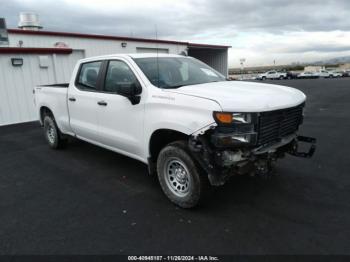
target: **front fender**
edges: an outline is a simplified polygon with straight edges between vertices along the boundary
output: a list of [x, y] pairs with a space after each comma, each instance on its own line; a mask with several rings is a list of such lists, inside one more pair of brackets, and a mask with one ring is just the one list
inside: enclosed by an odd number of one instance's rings
[[[167, 129], [176, 131], [188, 135], [190, 135], [204, 128], [213, 124], [214, 120], [212, 115], [214, 111], [220, 111], [222, 110], [219, 104], [215, 101], [203, 98], [180, 94], [163, 92], [162, 96], [158, 95], [153, 95], [148, 104], [146, 104], [145, 113], [145, 142], [144, 149], [148, 148], [149, 141], [153, 132], [159, 129]], [[149, 156], [147, 150], [144, 152], [148, 158]]]

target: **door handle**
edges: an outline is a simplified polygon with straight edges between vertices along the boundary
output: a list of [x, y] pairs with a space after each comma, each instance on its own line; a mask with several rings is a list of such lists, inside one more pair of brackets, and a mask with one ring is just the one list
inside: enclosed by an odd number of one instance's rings
[[100, 101], [96, 103], [99, 105], [102, 106], [107, 106], [107, 102], [103, 101]]
[[75, 102], [77, 100], [73, 97], [71, 97], [70, 96], [69, 101]]

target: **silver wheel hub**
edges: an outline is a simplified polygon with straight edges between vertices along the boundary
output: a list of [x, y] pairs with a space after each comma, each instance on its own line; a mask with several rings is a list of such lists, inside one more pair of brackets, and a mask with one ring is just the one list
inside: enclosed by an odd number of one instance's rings
[[182, 197], [186, 196], [189, 192], [191, 184], [191, 177], [188, 170], [186, 166], [180, 159], [176, 158], [171, 158], [173, 159], [168, 160], [165, 166], [164, 174], [165, 176], [165, 180], [168, 187], [174, 194], [180, 197]]

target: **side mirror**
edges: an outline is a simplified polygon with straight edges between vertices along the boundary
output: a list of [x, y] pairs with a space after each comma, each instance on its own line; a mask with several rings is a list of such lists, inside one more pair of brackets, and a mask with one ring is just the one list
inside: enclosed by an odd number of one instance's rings
[[141, 85], [137, 82], [138, 83], [134, 83], [128, 84], [130, 83], [119, 85], [118, 92], [119, 94], [128, 98], [131, 102], [134, 105], [139, 103], [141, 98], [139, 95], [142, 93], [142, 89]]

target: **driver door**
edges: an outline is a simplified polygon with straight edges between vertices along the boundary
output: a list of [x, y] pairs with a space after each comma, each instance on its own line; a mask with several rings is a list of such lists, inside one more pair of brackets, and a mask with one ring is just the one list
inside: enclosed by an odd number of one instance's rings
[[97, 98], [98, 110], [97, 110], [99, 142], [120, 152], [139, 156], [144, 153], [142, 151], [144, 112], [144, 99], [142, 99], [142, 95], [139, 103], [133, 105], [129, 99], [129, 98], [121, 94], [120, 90], [123, 89], [125, 90], [125, 86], [137, 85], [141, 85], [128, 62], [121, 59], [119, 60], [114, 60], [106, 61], [105, 76], [101, 84], [101, 88], [100, 92], [96, 94]]

